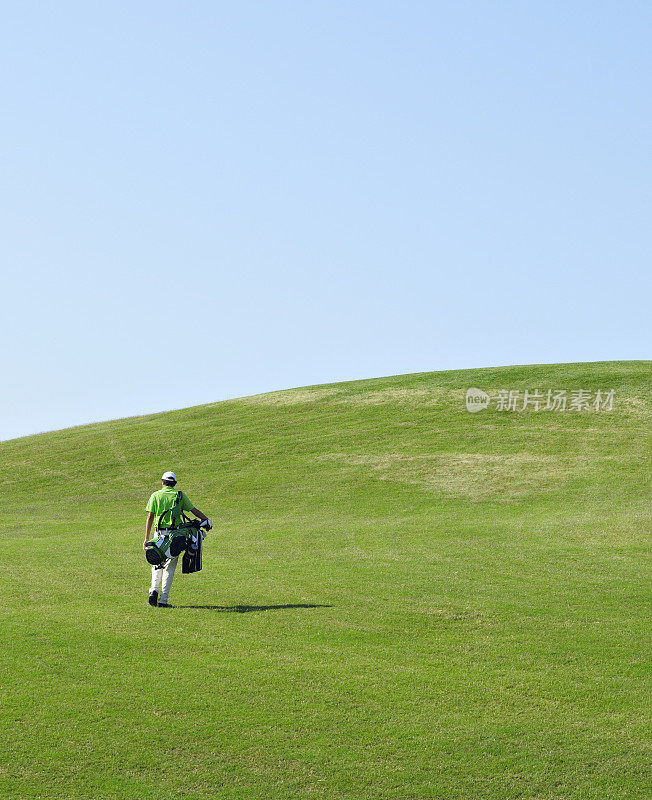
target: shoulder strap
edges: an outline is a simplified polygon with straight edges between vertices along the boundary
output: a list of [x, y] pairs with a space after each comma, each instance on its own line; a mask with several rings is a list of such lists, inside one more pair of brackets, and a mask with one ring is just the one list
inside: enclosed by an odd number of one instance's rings
[[169, 513], [170, 515], [170, 527], [175, 528], [175, 519], [179, 519], [179, 515], [178, 511], [183, 497], [183, 493], [180, 489], [177, 494], [174, 506], [170, 509], [166, 510], [160, 514], [157, 523], [157, 530], [161, 530], [161, 520]]

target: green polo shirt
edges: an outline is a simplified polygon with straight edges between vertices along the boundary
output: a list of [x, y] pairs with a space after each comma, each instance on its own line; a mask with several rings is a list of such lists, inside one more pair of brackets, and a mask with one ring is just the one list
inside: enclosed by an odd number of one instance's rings
[[[179, 490], [174, 487], [165, 487], [151, 494], [145, 510], [154, 514], [154, 525], [158, 524], [159, 516], [165, 512], [171, 511], [175, 505], [177, 496]], [[179, 512], [184, 511], [190, 511], [195, 507], [185, 493], [183, 493], [179, 508]], [[170, 527], [172, 523], [171, 514], [163, 517], [161, 523], [161, 527]], [[178, 518], [175, 522], [178, 524]]]

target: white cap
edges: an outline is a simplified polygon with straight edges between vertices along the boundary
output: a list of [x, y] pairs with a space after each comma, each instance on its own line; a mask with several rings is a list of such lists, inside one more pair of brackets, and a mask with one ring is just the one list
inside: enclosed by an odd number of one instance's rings
[[170, 471], [166, 471], [162, 476], [161, 480], [166, 481], [172, 481], [176, 482], [177, 480], [176, 475], [172, 472]]

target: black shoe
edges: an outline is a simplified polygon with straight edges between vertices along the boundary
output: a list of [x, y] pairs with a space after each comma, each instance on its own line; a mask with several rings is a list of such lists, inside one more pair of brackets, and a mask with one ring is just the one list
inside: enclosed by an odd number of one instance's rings
[[158, 602], [157, 606], [160, 607], [166, 608], [170, 608], [172, 607], [171, 604], [170, 604], [163, 602]]
[[149, 593], [149, 597], [148, 601], [150, 606], [156, 607], [158, 602], [158, 591], [154, 590]]

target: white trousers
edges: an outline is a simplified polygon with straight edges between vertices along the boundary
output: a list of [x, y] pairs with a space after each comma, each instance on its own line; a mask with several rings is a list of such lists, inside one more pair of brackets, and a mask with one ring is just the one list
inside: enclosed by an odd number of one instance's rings
[[167, 603], [175, 571], [179, 556], [167, 559], [163, 568], [159, 569], [152, 567], [152, 580], [150, 589], [150, 593], [154, 591], [159, 591], [160, 586], [159, 602]]

